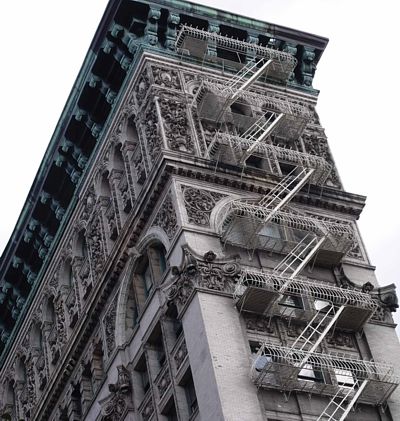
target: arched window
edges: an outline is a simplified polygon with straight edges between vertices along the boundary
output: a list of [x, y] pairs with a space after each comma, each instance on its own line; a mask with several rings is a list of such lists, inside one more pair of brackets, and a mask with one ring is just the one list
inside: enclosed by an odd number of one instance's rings
[[135, 275], [133, 279], [135, 296], [140, 310], [153, 291], [155, 286], [160, 284], [167, 267], [166, 262], [166, 252], [164, 247], [159, 243], [153, 243], [146, 248], [135, 270]]
[[76, 255], [84, 260], [87, 258], [88, 254], [88, 250], [86, 238], [84, 230], [81, 230], [78, 235], [77, 241], [76, 244]]
[[142, 266], [140, 273], [145, 291], [147, 297], [152, 289], [154, 285], [160, 282], [163, 275], [166, 269], [166, 260], [165, 255], [166, 253], [164, 247], [160, 244], [155, 244], [148, 247], [144, 256]]

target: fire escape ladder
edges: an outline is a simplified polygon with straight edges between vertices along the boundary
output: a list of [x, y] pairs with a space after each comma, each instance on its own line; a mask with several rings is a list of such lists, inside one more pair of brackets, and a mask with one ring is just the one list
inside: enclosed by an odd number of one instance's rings
[[270, 113], [268, 117], [263, 116], [241, 136], [248, 141], [250, 141], [250, 145], [246, 151], [242, 155], [239, 160], [239, 164], [244, 165], [246, 161], [252, 154], [259, 144], [260, 144], [272, 134], [272, 133], [278, 126], [284, 117], [283, 113], [278, 114], [274, 113]]
[[[362, 381], [358, 380], [354, 382], [353, 386], [345, 389], [340, 387], [337, 392], [332, 398], [329, 403], [325, 408], [321, 415], [318, 417], [317, 421], [344, 421], [368, 383], [368, 378]], [[345, 394], [343, 395], [344, 390]]]
[[288, 175], [282, 179], [280, 183], [273, 188], [269, 193], [259, 201], [259, 205], [265, 208], [272, 209], [276, 212], [279, 210], [293, 198], [307, 182], [310, 178], [314, 171], [314, 169], [308, 169], [301, 167], [295, 167]]
[[232, 77], [224, 85], [222, 92], [222, 94], [225, 99], [223, 106], [220, 110], [216, 121], [220, 122], [224, 114], [231, 105], [237, 101], [241, 94], [252, 86], [267, 70], [270, 65], [272, 65], [273, 59], [266, 60], [262, 59], [258, 61], [252, 60], [245, 65]]
[[[325, 237], [319, 238], [311, 234], [308, 234], [294, 247], [274, 269], [274, 272], [282, 276], [289, 276], [289, 280], [295, 278], [313, 257], [325, 240]], [[284, 293], [290, 283], [288, 282], [281, 287], [280, 293]]]
[[[293, 198], [296, 194], [306, 183], [314, 171], [314, 169], [307, 169], [297, 167], [287, 176], [264, 197], [259, 201], [258, 206], [263, 209], [264, 215], [256, 225], [249, 238], [249, 244], [253, 243], [255, 237], [260, 230], [271, 221], [276, 213]], [[300, 260], [305, 258], [310, 249], [314, 250], [313, 255], [322, 243], [324, 239], [318, 240], [315, 251], [313, 247], [311, 247], [314, 243], [314, 239], [304, 238], [292, 252], [288, 255], [289, 259], [287, 263], [293, 264], [296, 260], [297, 264]], [[302, 265], [300, 270], [306, 265], [309, 259]]]

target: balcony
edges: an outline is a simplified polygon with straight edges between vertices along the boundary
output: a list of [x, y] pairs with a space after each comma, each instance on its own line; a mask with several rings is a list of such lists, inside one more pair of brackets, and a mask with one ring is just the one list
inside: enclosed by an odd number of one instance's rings
[[[297, 60], [291, 54], [255, 44], [221, 35], [215, 32], [211, 32], [204, 30], [183, 25], [178, 33], [175, 46], [177, 52], [183, 55], [188, 55], [199, 59], [217, 62], [226, 61], [233, 67], [238, 67], [240, 61], [244, 62], [247, 58], [245, 57], [272, 60], [272, 65], [267, 75], [275, 80], [286, 81], [296, 66]], [[231, 59], [227, 58], [226, 54], [219, 54], [219, 51], [227, 52]]]
[[380, 405], [386, 401], [399, 384], [399, 379], [394, 375], [393, 368], [386, 364], [360, 360], [346, 357], [345, 355], [333, 354], [310, 353], [272, 344], [263, 344], [256, 356], [251, 369], [251, 379], [259, 387], [276, 389], [288, 391], [297, 391], [329, 396], [335, 395], [342, 396], [348, 395], [349, 388], [353, 388], [356, 394], [357, 385], [364, 380], [368, 381], [359, 398], [359, 402], [371, 405]]
[[[331, 284], [299, 276], [294, 279], [271, 272], [267, 273], [255, 270], [244, 269], [238, 282], [234, 294], [239, 310], [262, 314], [273, 314], [292, 317], [294, 312], [297, 319], [309, 320], [317, 313], [319, 304], [332, 304], [338, 307], [345, 306], [336, 322], [336, 327], [353, 331], [359, 331], [368, 321], [372, 317], [378, 306], [377, 302], [368, 294], [359, 291], [341, 288]], [[283, 313], [287, 308], [280, 306], [278, 302], [282, 296], [306, 297], [316, 303], [313, 308], [307, 311], [293, 308], [291, 312]]]

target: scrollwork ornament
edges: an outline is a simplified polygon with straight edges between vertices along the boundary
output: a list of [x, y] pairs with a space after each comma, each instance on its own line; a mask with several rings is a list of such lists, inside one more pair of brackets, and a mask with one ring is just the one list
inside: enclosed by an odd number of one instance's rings
[[210, 217], [213, 209], [218, 201], [227, 196], [221, 193], [204, 190], [188, 186], [182, 186], [184, 201], [188, 217], [188, 222], [192, 224], [203, 226], [210, 226]]

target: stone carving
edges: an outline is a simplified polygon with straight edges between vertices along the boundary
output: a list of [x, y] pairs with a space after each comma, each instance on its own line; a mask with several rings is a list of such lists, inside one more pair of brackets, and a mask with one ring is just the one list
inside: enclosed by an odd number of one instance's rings
[[378, 308], [372, 317], [373, 320], [384, 322], [392, 323], [392, 318], [390, 314], [391, 312], [395, 312], [399, 307], [398, 300], [396, 292], [395, 293], [396, 288], [395, 284], [391, 284], [386, 286], [379, 288], [371, 292], [371, 296], [377, 300], [379, 304]]
[[219, 193], [187, 186], [182, 186], [183, 196], [189, 223], [209, 227], [210, 225], [210, 215], [217, 202], [221, 199], [227, 196], [227, 195]]
[[338, 188], [342, 188], [332, 156], [329, 149], [327, 138], [325, 134], [324, 130], [321, 126], [314, 124], [309, 124], [306, 129], [302, 136], [302, 139], [306, 152], [312, 155], [315, 155], [324, 158], [328, 163], [332, 165], [332, 170], [326, 182], [327, 185]]
[[134, 89], [137, 103], [139, 107], [143, 104], [145, 103], [144, 100], [149, 90], [150, 85], [150, 81], [147, 69], [143, 71], [141, 76], [136, 84]]
[[126, 173], [125, 175], [124, 173], [117, 186], [118, 189], [120, 194], [122, 205], [122, 209], [125, 213], [129, 213], [132, 208], [132, 203], [130, 195], [128, 182]]
[[134, 171], [135, 169], [137, 182], [139, 185], [143, 184], [146, 179], [146, 173], [143, 156], [140, 147], [137, 147], [134, 154], [132, 159], [133, 163]]
[[117, 383], [109, 385], [110, 396], [101, 402], [102, 410], [102, 421], [117, 421], [125, 419], [126, 411], [128, 409], [132, 409], [132, 403], [131, 399], [132, 385], [129, 372], [123, 365], [117, 366], [118, 374], [118, 378]]
[[156, 383], [157, 388], [159, 395], [159, 397], [161, 400], [165, 393], [168, 389], [171, 383], [171, 376], [168, 367], [167, 365], [163, 371], [162, 371], [160, 376]]
[[89, 249], [91, 268], [93, 272], [93, 279], [97, 280], [101, 273], [105, 260], [105, 256], [102, 238], [101, 227], [101, 223], [100, 216], [96, 215], [89, 226], [87, 232], [87, 241]]
[[186, 102], [184, 97], [182, 98], [168, 94], [164, 94], [160, 97], [159, 101], [165, 134], [168, 145], [170, 149], [185, 152], [194, 152], [194, 146], [190, 127], [187, 112]]
[[176, 212], [172, 200], [170, 192], [166, 197], [164, 201], [153, 222], [153, 226], [158, 226], [164, 230], [170, 241], [174, 237], [178, 229]]
[[108, 227], [109, 237], [111, 240], [115, 241], [118, 236], [117, 219], [116, 213], [111, 199], [110, 201], [109, 199], [109, 203], [105, 211], [105, 215]]
[[330, 346], [338, 347], [355, 348], [355, 345], [353, 335], [350, 333], [343, 332], [335, 330], [333, 334], [328, 336], [327, 337], [327, 341]]
[[69, 317], [69, 327], [73, 328], [75, 325], [78, 319], [78, 302], [76, 298], [76, 292], [73, 286], [70, 290], [65, 302], [68, 311]]
[[64, 313], [63, 302], [60, 296], [54, 301], [55, 322], [48, 336], [48, 343], [50, 344], [51, 362], [54, 364], [56, 364], [61, 355], [62, 349], [67, 340], [66, 330], [65, 315]]
[[314, 75], [316, 69], [316, 65], [314, 61], [315, 57], [315, 53], [313, 49], [309, 47], [304, 47], [301, 56], [301, 60], [298, 67], [300, 71], [299, 74], [299, 82], [307, 87], [311, 87]]
[[151, 389], [150, 389], [147, 396], [146, 396], [144, 401], [142, 405], [140, 406], [142, 407], [140, 411], [142, 418], [143, 421], [148, 421], [152, 416], [154, 412], [154, 407], [153, 398], [151, 393]]
[[47, 383], [47, 376], [45, 366], [46, 368], [45, 362], [45, 358], [43, 354], [41, 354], [37, 359], [35, 365], [38, 377], [38, 384], [39, 390], [43, 390], [45, 386]]
[[253, 331], [264, 334], [273, 334], [275, 333], [274, 324], [271, 320], [271, 319], [263, 316], [255, 315], [249, 315], [247, 314], [243, 317], [245, 317], [246, 326], [247, 330], [252, 331]]
[[144, 116], [144, 120], [142, 122], [142, 128], [143, 128], [146, 140], [146, 149], [150, 159], [150, 162], [153, 163], [158, 156], [161, 150], [162, 144], [161, 137], [159, 133], [159, 125], [155, 103], [150, 102]]
[[175, 13], [174, 13], [170, 11], [168, 18], [168, 24], [166, 34], [166, 47], [171, 50], [175, 50], [176, 32], [177, 25], [180, 23], [180, 18], [179, 14]]
[[82, 220], [87, 221], [90, 217], [94, 208], [96, 201], [96, 197], [93, 186], [91, 186], [87, 191], [82, 201], [83, 205], [84, 204], [81, 217]]
[[164, 88], [167, 88], [181, 90], [181, 89], [178, 71], [169, 69], [162, 67], [152, 67], [152, 71], [155, 84], [160, 86]]
[[202, 258], [195, 258], [191, 251], [186, 246], [183, 250], [184, 256], [183, 262], [180, 268], [176, 267], [172, 268], [173, 274], [177, 275], [177, 279], [167, 288], [168, 294], [168, 299], [173, 301], [180, 306], [183, 306], [191, 295], [195, 288], [205, 289], [215, 291], [220, 291], [233, 293], [234, 285], [240, 272], [240, 265], [234, 260], [219, 262], [215, 262], [216, 256], [212, 251], [207, 252]]
[[116, 319], [117, 301], [118, 296], [115, 296], [108, 309], [105, 315], [103, 320], [103, 324], [105, 336], [105, 340], [107, 355], [110, 356], [113, 351], [115, 347], [115, 323]]
[[160, 9], [155, 8], [151, 7], [149, 11], [148, 18], [148, 23], [145, 29], [145, 32], [146, 40], [149, 44], [153, 46], [157, 45], [158, 41], [158, 21], [161, 17], [161, 13]]
[[186, 343], [184, 339], [183, 339], [181, 343], [175, 352], [173, 356], [177, 371], [179, 370], [186, 358], [188, 354]]

